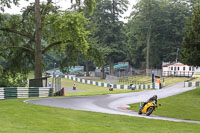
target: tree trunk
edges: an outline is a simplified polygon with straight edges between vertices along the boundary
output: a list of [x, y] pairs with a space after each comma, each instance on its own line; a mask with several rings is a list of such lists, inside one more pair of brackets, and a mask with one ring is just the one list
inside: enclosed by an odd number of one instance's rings
[[110, 75], [114, 75], [114, 61], [112, 56], [111, 55], [109, 59], [110, 65]]
[[[42, 77], [42, 58], [41, 43], [41, 35], [42, 37], [41, 30], [41, 21], [40, 6], [40, 0], [35, 0], [35, 23], [36, 21], [35, 30], [36, 30], [35, 33], [35, 78], [39, 78]], [[42, 85], [42, 82], [41, 83]]]
[[149, 57], [150, 46], [151, 32], [151, 12], [152, 6], [151, 8], [152, 4], [151, 6], [152, 3], [151, 2], [153, 1], [149, 0], [149, 1], [148, 5], [149, 3], [148, 7], [147, 11], [148, 9], [148, 13], [146, 17], [147, 21], [149, 21], [149, 25], [147, 33], [147, 41], [146, 39], [147, 43], [146, 41], [147, 48], [146, 55], [146, 75], [149, 68], [149, 59], [150, 55]]
[[90, 76], [89, 73], [88, 65], [88, 61], [86, 59], [85, 63], [86, 69], [86, 76]]
[[147, 36], [147, 41], [146, 46], [147, 44], [146, 58], [146, 73], [148, 68], [149, 70], [149, 54], [150, 46], [151, 32], [151, 24], [148, 29]]
[[105, 79], [105, 72], [104, 65], [102, 65], [102, 71], [101, 69], [102, 75], [102, 79]]

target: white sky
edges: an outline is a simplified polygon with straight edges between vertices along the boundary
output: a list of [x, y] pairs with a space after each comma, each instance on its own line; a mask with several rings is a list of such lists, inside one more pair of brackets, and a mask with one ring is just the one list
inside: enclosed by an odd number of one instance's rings
[[[26, 7], [29, 3], [36, 1], [34, 0], [29, 0], [29, 2], [28, 2], [25, 0], [20, 0], [19, 4], [21, 5], [18, 6], [12, 5], [10, 9], [8, 9], [6, 8], [4, 13], [15, 14], [20, 14], [20, 12], [22, 8], [22, 7]], [[57, 3], [57, 5], [61, 6], [62, 10], [63, 9], [69, 8], [71, 4], [70, 3], [71, 0], [53, 0], [53, 2]], [[123, 16], [123, 17], [128, 16], [130, 15], [131, 9], [133, 5], [134, 4], [139, 0], [129, 0], [130, 5], [129, 6], [128, 10]], [[46, 0], [40, 0], [43, 1], [48, 1]]]

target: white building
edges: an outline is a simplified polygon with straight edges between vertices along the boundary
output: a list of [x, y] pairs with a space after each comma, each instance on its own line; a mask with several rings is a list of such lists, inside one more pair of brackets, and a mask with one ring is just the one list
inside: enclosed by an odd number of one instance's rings
[[190, 77], [192, 76], [194, 72], [199, 71], [200, 71], [200, 68], [186, 65], [179, 62], [175, 63], [165, 62], [163, 62], [162, 69], [162, 76], [169, 76], [184, 77]]

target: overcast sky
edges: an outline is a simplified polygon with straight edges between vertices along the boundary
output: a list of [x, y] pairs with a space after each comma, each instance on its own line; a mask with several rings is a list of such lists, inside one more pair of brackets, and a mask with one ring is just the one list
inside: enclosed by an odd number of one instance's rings
[[[19, 4], [21, 5], [17, 6], [11, 5], [13, 6], [9, 9], [6, 9], [4, 13], [15, 14], [19, 14], [22, 7], [26, 7], [30, 2], [34, 2], [36, 0], [29, 0], [29, 2], [28, 2], [25, 0], [20, 0]], [[72, 0], [53, 0], [53, 2], [58, 3], [56, 4], [60, 6], [64, 9], [69, 8], [70, 6], [70, 1]], [[131, 9], [133, 5], [134, 4], [139, 0], [129, 0], [129, 4], [130, 3], [128, 11], [122, 16], [126, 17], [124, 16], [129, 16], [131, 11]], [[40, 0], [43, 1], [48, 1], [46, 0]]]

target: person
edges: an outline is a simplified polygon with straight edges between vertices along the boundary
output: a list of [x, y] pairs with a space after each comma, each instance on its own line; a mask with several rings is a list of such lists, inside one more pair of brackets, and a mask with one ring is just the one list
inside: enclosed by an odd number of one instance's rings
[[131, 90], [135, 90], [135, 88], [134, 84], [130, 84], [130, 88]]
[[160, 85], [161, 81], [159, 77], [157, 80], [157, 84], [158, 82]]
[[113, 91], [112, 83], [111, 85], [110, 83], [109, 91]]
[[161, 81], [159, 77], [157, 80], [157, 82], [159, 85], [159, 89], [161, 89]]
[[156, 105], [157, 103], [157, 95], [152, 96], [154, 97], [149, 98], [147, 102], [144, 102], [143, 106], [142, 104], [142, 108], [148, 103], [154, 101], [155, 101]]
[[76, 90], [76, 84], [74, 82], [73, 86], [73, 90]]
[[51, 81], [49, 81], [48, 84], [49, 87], [51, 87]]

